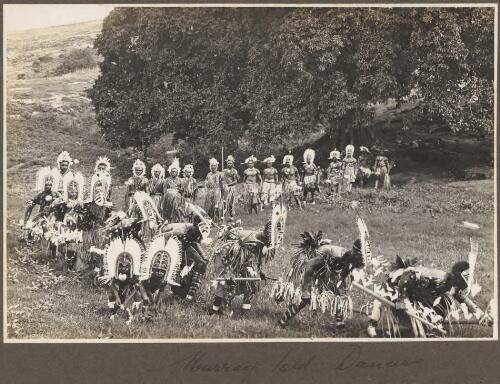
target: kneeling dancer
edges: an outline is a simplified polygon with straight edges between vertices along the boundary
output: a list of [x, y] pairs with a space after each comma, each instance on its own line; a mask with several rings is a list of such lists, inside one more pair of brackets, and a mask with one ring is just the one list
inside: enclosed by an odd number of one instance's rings
[[352, 316], [352, 301], [349, 294], [352, 278], [352, 272], [356, 269], [362, 269], [365, 265], [365, 258], [362, 252], [362, 241], [358, 239], [354, 242], [351, 251], [339, 246], [331, 245], [329, 240], [322, 240], [322, 231], [315, 234], [306, 232], [301, 235], [303, 240], [297, 252], [291, 259], [291, 267], [287, 276], [287, 282], [279, 281], [274, 288], [273, 293], [275, 300], [279, 302], [288, 297], [292, 302], [278, 323], [281, 327], [285, 327], [289, 321], [302, 309], [309, 304], [313, 310], [320, 306], [324, 310], [329, 307], [331, 314], [335, 315], [337, 328], [344, 328], [344, 319]]
[[[259, 287], [259, 281], [267, 279], [265, 275], [261, 270], [262, 266], [274, 258], [275, 250], [282, 245], [286, 222], [287, 213], [283, 203], [274, 206], [270, 219], [266, 223], [263, 229], [259, 231], [251, 230], [244, 230], [235, 225], [226, 227], [219, 233], [219, 244], [216, 245], [214, 253], [216, 258], [220, 258], [222, 269], [216, 280], [217, 284], [212, 307], [209, 311], [210, 315], [214, 313], [222, 314], [225, 306], [230, 307], [232, 299], [236, 296], [243, 295], [242, 310], [247, 311], [251, 309], [251, 300], [257, 292]], [[226, 277], [227, 273], [231, 277]]]

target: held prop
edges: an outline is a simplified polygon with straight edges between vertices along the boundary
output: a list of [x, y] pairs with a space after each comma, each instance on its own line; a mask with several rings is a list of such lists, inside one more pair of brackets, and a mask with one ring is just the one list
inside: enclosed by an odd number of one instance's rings
[[[394, 309], [396, 306], [395, 304], [387, 299], [380, 296], [371, 290], [367, 288], [356, 282], [352, 282], [352, 285], [380, 301], [382, 303]], [[416, 315], [405, 310], [405, 313], [409, 316], [419, 321], [446, 336], [446, 331], [439, 328], [427, 320], [423, 319]]]

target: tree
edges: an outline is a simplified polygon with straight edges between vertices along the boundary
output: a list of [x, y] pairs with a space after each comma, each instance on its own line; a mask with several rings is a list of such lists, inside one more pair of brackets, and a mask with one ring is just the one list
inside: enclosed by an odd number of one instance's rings
[[228, 153], [268, 155], [282, 153], [308, 140], [311, 135], [323, 135], [338, 149], [347, 144], [370, 144], [379, 133], [373, 131], [373, 104], [395, 98], [399, 104], [417, 101], [412, 119], [438, 122], [453, 132], [491, 133], [493, 125], [493, 8], [218, 8], [122, 8], [112, 12], [104, 22], [103, 29], [95, 44], [103, 58], [100, 75], [89, 94], [94, 104], [98, 123], [107, 140], [117, 146], [135, 146], [145, 149], [163, 134], [172, 132], [184, 159], [204, 167], [208, 157], [219, 156], [221, 145]]

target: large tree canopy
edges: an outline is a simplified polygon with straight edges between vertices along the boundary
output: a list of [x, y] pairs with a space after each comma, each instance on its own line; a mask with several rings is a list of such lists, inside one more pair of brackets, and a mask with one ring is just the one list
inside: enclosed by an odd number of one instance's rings
[[374, 134], [370, 129], [373, 113], [371, 105], [392, 98], [401, 103], [418, 101], [412, 118], [438, 123], [455, 133], [491, 134], [493, 130], [493, 44], [494, 8], [152, 8], [119, 8], [107, 17], [95, 45], [103, 59], [100, 74], [89, 94], [94, 104], [98, 123], [106, 139], [117, 147], [134, 146], [145, 150], [163, 134], [170, 133], [180, 142], [181, 153], [185, 160], [197, 162], [218, 154], [222, 145], [228, 151], [262, 154], [282, 152], [299, 144], [315, 133], [327, 135], [335, 146], [373, 142]]

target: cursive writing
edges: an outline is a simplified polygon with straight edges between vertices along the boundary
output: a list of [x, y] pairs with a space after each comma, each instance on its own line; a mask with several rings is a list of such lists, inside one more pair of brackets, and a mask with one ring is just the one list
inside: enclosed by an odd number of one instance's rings
[[351, 346], [352, 350], [337, 364], [336, 369], [340, 371], [344, 371], [350, 369], [380, 369], [401, 368], [413, 366], [424, 363], [424, 358], [403, 359], [397, 360], [388, 360], [384, 361], [371, 359], [371, 360], [362, 359], [362, 351], [360, 346]]

